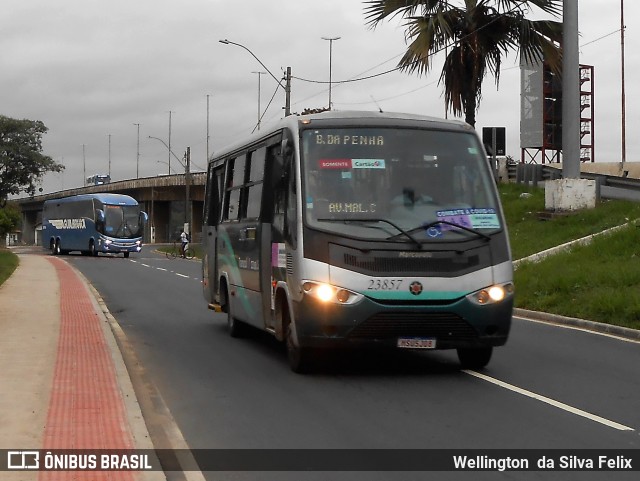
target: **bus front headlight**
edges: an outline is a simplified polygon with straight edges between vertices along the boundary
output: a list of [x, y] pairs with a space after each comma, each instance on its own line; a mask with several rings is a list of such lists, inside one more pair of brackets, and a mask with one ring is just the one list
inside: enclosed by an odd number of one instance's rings
[[333, 286], [329, 284], [312, 281], [304, 281], [302, 286], [304, 293], [313, 297], [325, 303], [329, 302], [339, 304], [354, 304], [364, 297], [362, 295], [344, 288]]
[[480, 305], [484, 305], [498, 303], [513, 295], [514, 289], [514, 285], [510, 282], [505, 284], [496, 284], [467, 295], [467, 298], [476, 304]]

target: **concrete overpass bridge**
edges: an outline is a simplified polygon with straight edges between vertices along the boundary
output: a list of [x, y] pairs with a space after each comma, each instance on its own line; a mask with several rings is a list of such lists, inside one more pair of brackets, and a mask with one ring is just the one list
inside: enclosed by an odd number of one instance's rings
[[190, 222], [193, 242], [199, 242], [202, 229], [202, 216], [204, 201], [204, 188], [206, 180], [206, 172], [189, 173], [188, 190], [185, 174], [181, 174], [117, 181], [102, 185], [81, 187], [15, 200], [22, 210], [22, 221], [21, 242], [28, 244], [40, 244], [43, 204], [46, 200], [91, 193], [115, 193], [128, 195], [136, 199], [150, 217], [145, 230], [144, 242], [173, 242], [185, 223]]

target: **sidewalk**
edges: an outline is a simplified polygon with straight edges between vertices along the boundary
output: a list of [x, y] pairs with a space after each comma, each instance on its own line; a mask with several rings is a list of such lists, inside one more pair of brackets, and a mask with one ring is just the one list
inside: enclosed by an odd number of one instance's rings
[[[0, 449], [154, 449], [126, 369], [107, 320], [91, 294], [83, 278], [67, 263], [57, 258], [34, 254], [20, 255], [20, 264], [14, 273], [0, 288], [0, 365], [4, 366], [0, 374]], [[166, 479], [162, 472], [105, 471], [63, 472], [37, 472], [12, 471], [1, 473], [2, 479], [19, 481], [52, 479], [160, 481]]]

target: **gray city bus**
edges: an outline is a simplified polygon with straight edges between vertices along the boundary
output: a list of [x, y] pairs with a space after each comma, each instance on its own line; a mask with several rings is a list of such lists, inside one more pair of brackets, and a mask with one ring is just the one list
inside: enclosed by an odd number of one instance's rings
[[203, 231], [203, 289], [210, 308], [226, 314], [230, 334], [238, 338], [251, 326], [267, 331], [286, 344], [291, 370], [302, 373], [313, 366], [321, 349], [373, 346], [400, 349], [455, 349], [463, 367], [482, 368], [490, 361], [493, 348], [507, 342], [513, 310], [513, 271], [506, 227], [493, 176], [484, 149], [474, 129], [461, 122], [404, 114], [330, 111], [312, 115], [290, 116], [236, 144], [217, 153], [209, 160]]

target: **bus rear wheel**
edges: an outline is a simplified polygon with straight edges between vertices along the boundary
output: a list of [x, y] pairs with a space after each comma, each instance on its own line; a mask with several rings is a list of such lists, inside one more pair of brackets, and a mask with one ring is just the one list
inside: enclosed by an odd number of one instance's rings
[[491, 347], [485, 347], [483, 348], [458, 348], [457, 352], [459, 360], [463, 368], [474, 369], [482, 369], [488, 364], [492, 356], [493, 348]]
[[58, 255], [61, 253], [60, 248], [60, 242], [57, 240], [52, 240], [50, 243], [51, 254], [54, 255]]
[[242, 338], [247, 336], [247, 331], [249, 328], [246, 324], [234, 317], [231, 306], [230, 298], [227, 291], [225, 297], [227, 300], [226, 308], [228, 329], [230, 336], [234, 338]]

